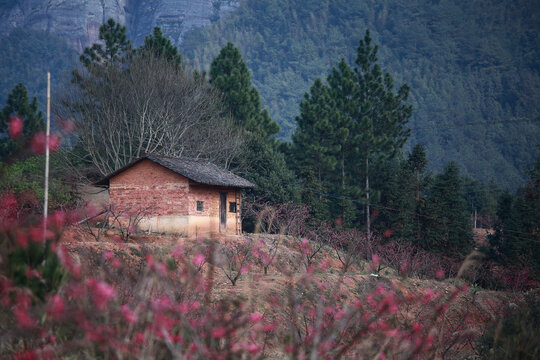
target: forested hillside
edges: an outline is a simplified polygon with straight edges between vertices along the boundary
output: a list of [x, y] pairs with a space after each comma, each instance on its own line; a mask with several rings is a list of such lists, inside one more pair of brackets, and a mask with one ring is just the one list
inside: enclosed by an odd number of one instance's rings
[[504, 187], [514, 187], [523, 182], [525, 169], [532, 164], [536, 155], [536, 144], [539, 138], [540, 66], [538, 60], [540, 53], [540, 5], [526, 0], [509, 1], [499, 0], [464, 1], [402, 0], [371, 0], [350, 2], [345, 0], [247, 0], [237, 11], [208, 27], [192, 31], [186, 35], [181, 51], [195, 66], [206, 68], [228, 40], [238, 46], [253, 74], [253, 80], [272, 116], [282, 126], [281, 137], [288, 138], [296, 124], [294, 119], [299, 112], [298, 105], [316, 77], [325, 76], [343, 57], [351, 64], [360, 39], [366, 28], [370, 29], [375, 42], [380, 44], [379, 58], [384, 70], [392, 73], [397, 87], [406, 81], [411, 87], [410, 101], [413, 106], [412, 133], [408, 146], [420, 143], [426, 146], [429, 162], [434, 169], [441, 169], [448, 161], [456, 160], [465, 174], [483, 180], [494, 179]]
[[46, 94], [46, 72], [51, 71], [53, 92], [61, 77], [71, 70], [74, 60], [75, 52], [64, 41], [45, 32], [25, 29], [17, 29], [6, 36], [0, 37], [0, 104], [4, 104], [9, 92], [19, 83], [23, 83], [31, 97], [36, 96], [43, 110], [44, 109]]

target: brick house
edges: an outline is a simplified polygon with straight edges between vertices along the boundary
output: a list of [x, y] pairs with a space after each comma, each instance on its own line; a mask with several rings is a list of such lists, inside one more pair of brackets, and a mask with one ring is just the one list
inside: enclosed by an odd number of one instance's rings
[[109, 193], [109, 204], [112, 209], [125, 209], [126, 213], [144, 210], [145, 216], [138, 225], [139, 229], [156, 232], [182, 234], [186, 236], [224, 234], [240, 234], [242, 228], [240, 211], [241, 207], [241, 189], [254, 188], [254, 184], [208, 161], [152, 155], [146, 155], [94, 183], [99, 186], [107, 186]]

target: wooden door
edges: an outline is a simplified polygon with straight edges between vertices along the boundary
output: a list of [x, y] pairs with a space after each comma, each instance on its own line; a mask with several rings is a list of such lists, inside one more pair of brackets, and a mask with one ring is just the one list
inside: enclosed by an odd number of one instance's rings
[[219, 207], [220, 221], [220, 231], [221, 233], [225, 233], [226, 231], [227, 209], [226, 210], [227, 200], [227, 193], [221, 191], [220, 196], [220, 203]]

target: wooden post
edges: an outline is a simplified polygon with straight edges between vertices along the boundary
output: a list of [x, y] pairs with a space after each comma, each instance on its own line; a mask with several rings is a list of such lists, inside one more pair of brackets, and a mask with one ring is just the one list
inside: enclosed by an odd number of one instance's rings
[[50, 132], [50, 72], [47, 72], [47, 111], [46, 126], [45, 159], [45, 186], [44, 193], [44, 214], [43, 218], [44, 224], [43, 235], [45, 241], [45, 236], [47, 227], [48, 207], [48, 189], [49, 185], [48, 181], [49, 175], [49, 154]]

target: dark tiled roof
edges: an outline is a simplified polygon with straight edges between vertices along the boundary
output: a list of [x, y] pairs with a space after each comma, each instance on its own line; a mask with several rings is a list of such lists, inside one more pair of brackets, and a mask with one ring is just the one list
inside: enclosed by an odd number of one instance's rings
[[108, 185], [110, 179], [141, 161], [147, 159], [159, 164], [195, 182], [208, 185], [242, 188], [253, 188], [256, 186], [247, 180], [206, 160], [199, 160], [183, 157], [179, 158], [148, 154], [112, 173], [95, 183], [95, 185]]

